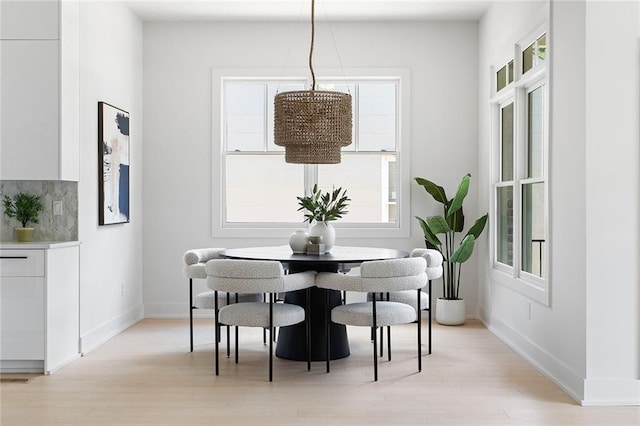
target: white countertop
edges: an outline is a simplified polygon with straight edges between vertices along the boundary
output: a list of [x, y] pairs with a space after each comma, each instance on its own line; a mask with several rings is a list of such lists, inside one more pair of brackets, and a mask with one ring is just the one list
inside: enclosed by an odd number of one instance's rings
[[12, 250], [21, 249], [52, 249], [73, 246], [77, 246], [81, 244], [79, 241], [40, 241], [26, 242], [4, 241], [0, 241], [0, 249], [8, 249]]

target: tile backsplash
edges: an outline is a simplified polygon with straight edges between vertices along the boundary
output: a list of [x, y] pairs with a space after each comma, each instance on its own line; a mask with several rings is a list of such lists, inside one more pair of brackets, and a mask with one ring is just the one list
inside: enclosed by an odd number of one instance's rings
[[[34, 241], [78, 241], [78, 183], [69, 181], [0, 181], [0, 195], [12, 197], [19, 192], [25, 192], [41, 195], [41, 200], [44, 208], [39, 217], [39, 223], [34, 225]], [[0, 241], [14, 241], [14, 228], [22, 225], [14, 218], [10, 219], [5, 215], [2, 207], [0, 207], [2, 218], [0, 224]], [[53, 216], [53, 201], [61, 201], [63, 207], [61, 216]]]

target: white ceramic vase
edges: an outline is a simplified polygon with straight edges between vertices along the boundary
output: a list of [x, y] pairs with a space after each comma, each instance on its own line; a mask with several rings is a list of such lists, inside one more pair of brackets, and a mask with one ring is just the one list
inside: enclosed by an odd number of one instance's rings
[[294, 254], [295, 253], [306, 253], [309, 234], [306, 230], [297, 230], [293, 232], [289, 238], [289, 244]]
[[329, 222], [323, 221], [325, 222], [317, 222], [310, 228], [309, 232], [309, 236], [322, 236], [322, 242], [325, 247], [325, 252], [329, 252], [333, 246], [335, 242], [335, 229]]
[[465, 323], [466, 311], [464, 299], [450, 300], [439, 298], [438, 297], [436, 305], [436, 320], [439, 324], [446, 325], [461, 325]]

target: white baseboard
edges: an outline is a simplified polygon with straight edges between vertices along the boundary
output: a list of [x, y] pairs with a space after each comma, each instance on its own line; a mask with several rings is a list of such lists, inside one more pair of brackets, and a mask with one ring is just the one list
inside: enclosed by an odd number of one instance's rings
[[44, 374], [51, 374], [61, 369], [72, 362], [80, 358], [81, 357], [80, 353], [76, 353], [69, 357], [63, 361], [57, 363], [56, 365], [50, 366], [45, 363]]
[[640, 405], [640, 379], [584, 379], [574, 370], [522, 335], [501, 321], [489, 315], [484, 309], [480, 309], [480, 320], [486, 325], [489, 330], [517, 353], [579, 403], [584, 406]]
[[0, 360], [0, 373], [43, 373], [44, 369], [44, 360]]
[[480, 319], [490, 331], [528, 362], [558, 386], [571, 397], [583, 405], [584, 381], [580, 374], [550, 354], [542, 348], [501, 321], [489, 315], [484, 309], [480, 308]]
[[83, 355], [95, 349], [123, 331], [130, 327], [144, 318], [144, 310], [143, 305], [139, 305], [89, 331], [81, 335], [80, 340], [80, 353]]
[[617, 380], [591, 379], [584, 380], [585, 397], [582, 405], [591, 406], [630, 405], [640, 405], [640, 380], [635, 379]]

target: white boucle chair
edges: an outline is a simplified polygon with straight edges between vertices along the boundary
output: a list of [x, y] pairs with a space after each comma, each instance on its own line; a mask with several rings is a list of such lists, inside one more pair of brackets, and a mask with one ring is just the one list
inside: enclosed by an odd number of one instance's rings
[[[421, 326], [420, 322], [421, 304], [421, 288], [427, 284], [426, 261], [422, 256], [398, 259], [363, 262], [360, 267], [360, 275], [351, 275], [335, 273], [319, 273], [316, 278], [316, 286], [329, 290], [350, 291], [372, 293], [402, 291], [413, 291], [416, 302], [417, 310], [405, 303], [390, 301], [378, 301], [373, 297], [371, 301], [345, 304], [334, 307], [326, 316], [333, 322], [346, 325], [371, 327], [373, 339], [374, 381], [378, 380], [376, 328], [394, 325], [416, 322], [416, 312], [418, 319], [417, 323], [418, 353], [418, 371], [421, 371]], [[326, 328], [327, 338], [327, 352], [326, 371], [330, 372], [329, 324], [327, 320]]]
[[[427, 286], [421, 290], [421, 306], [423, 310], [428, 312], [428, 354], [432, 354], [432, 300], [430, 296], [432, 293], [432, 280], [442, 277], [443, 271], [443, 256], [439, 251], [432, 249], [420, 248], [416, 248], [411, 251], [410, 257], [423, 257], [426, 261], [426, 272], [428, 280]], [[387, 293], [389, 300], [408, 304], [412, 306], [417, 310], [416, 298], [412, 290]], [[383, 348], [383, 332], [381, 327], [380, 340], [380, 356], [382, 356]], [[377, 300], [386, 299], [387, 295], [376, 293]], [[372, 300], [373, 293], [368, 293], [367, 300]]]
[[[258, 292], [268, 295], [269, 302], [256, 302], [232, 304], [220, 307], [217, 302], [220, 298], [214, 297], [215, 307], [215, 323], [216, 329], [220, 324], [240, 327], [260, 327], [273, 333], [275, 328], [297, 324], [306, 321], [307, 329], [307, 369], [310, 370], [310, 334], [308, 316], [303, 307], [287, 303], [275, 303], [277, 293], [307, 289], [307, 306], [309, 306], [309, 290], [315, 283], [315, 271], [309, 271], [285, 275], [284, 270], [281, 263], [276, 261], [263, 261], [228, 259], [214, 259], [206, 263], [206, 271], [208, 278], [208, 286], [217, 294], [222, 291], [229, 293], [253, 293]], [[274, 340], [273, 335], [269, 340], [269, 381], [273, 380], [273, 344]], [[219, 344], [216, 338], [215, 349], [215, 374], [219, 376]], [[238, 363], [238, 333], [236, 327], [235, 352], [235, 362]]]
[[[194, 345], [193, 328], [193, 309], [214, 309], [214, 292], [210, 291], [202, 292], [193, 297], [193, 279], [207, 279], [207, 275], [205, 269], [206, 262], [210, 260], [220, 258], [219, 253], [225, 248], [202, 248], [189, 250], [184, 253], [184, 266], [183, 271], [185, 276], [189, 281], [190, 344], [190, 352], [193, 352]], [[261, 294], [243, 294], [239, 296], [239, 302], [250, 302], [260, 300]], [[220, 305], [224, 305], [228, 303], [232, 303], [236, 300], [231, 300], [230, 295], [220, 292], [218, 296]], [[215, 329], [215, 338], [219, 340], [219, 329]], [[229, 342], [229, 329], [227, 326], [227, 339]]]

